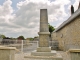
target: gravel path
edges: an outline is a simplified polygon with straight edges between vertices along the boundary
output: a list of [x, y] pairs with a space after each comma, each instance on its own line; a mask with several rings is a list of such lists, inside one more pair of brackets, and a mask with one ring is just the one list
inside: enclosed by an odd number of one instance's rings
[[24, 60], [24, 54], [22, 53], [18, 54], [15, 54], [15, 60]]
[[71, 60], [70, 57], [69, 53], [61, 51], [56, 51], [59, 53], [60, 53], [63, 58], [63, 60]]

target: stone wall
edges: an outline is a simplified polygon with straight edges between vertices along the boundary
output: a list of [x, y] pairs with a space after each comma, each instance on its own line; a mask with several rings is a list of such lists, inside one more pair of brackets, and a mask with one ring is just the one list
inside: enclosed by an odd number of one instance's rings
[[56, 32], [56, 36], [54, 36], [55, 34], [53, 32], [52, 36], [52, 40], [54, 40], [56, 38], [59, 42], [59, 48], [62, 50], [67, 50], [71, 48], [80, 48], [80, 15], [77, 17], [72, 21], [65, 26], [63, 28]]
[[15, 54], [16, 48], [14, 47], [10, 47], [0, 46], [0, 60], [15, 60]]
[[56, 32], [53, 32], [51, 35], [52, 40], [57, 40], [56, 36]]

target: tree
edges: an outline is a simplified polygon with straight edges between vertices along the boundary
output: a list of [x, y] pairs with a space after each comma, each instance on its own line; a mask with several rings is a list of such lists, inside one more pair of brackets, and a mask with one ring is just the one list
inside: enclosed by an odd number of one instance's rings
[[32, 41], [35, 39], [31, 37], [29, 38], [26, 39]]
[[30, 38], [30, 41], [33, 41], [34, 39], [35, 38]]
[[25, 39], [24, 36], [19, 36], [18, 39], [23, 40]]
[[49, 29], [50, 35], [49, 35], [51, 38], [51, 34], [55, 29], [52, 25], [48, 24], [49, 25]]
[[1, 35], [1, 36], [3, 39], [7, 37], [6, 36], [2, 34]]
[[36, 38], [38, 38], [38, 36], [33, 37]]
[[49, 24], [49, 32], [52, 33], [55, 29], [52, 25]]

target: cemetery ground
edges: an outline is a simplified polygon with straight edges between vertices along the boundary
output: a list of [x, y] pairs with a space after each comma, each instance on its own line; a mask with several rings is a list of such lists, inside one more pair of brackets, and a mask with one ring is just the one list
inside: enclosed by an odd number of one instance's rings
[[[15, 60], [27, 60], [23, 57], [26, 55], [30, 55], [31, 52], [35, 50], [36, 50], [37, 46], [36, 45], [38, 44], [34, 43], [31, 45], [27, 46], [23, 49], [23, 53], [21, 52], [15, 54]], [[57, 55], [60, 54], [62, 55], [63, 59], [64, 60], [70, 60], [70, 56], [68, 52], [61, 51], [57, 51]]]
[[[38, 41], [31, 41], [29, 42], [25, 43], [27, 44], [23, 43], [23, 53], [22, 50], [22, 43], [18, 44], [7, 44], [9, 45], [4, 44], [4, 46], [12, 47], [16, 47], [18, 50], [15, 54], [15, 60], [27, 60], [23, 57], [26, 55], [31, 55], [31, 52], [37, 49], [38, 45]], [[71, 60], [71, 58], [69, 52], [61, 51], [62, 50], [57, 50], [57, 55], [61, 54], [60, 55], [62, 56], [63, 60]], [[52, 46], [50, 45], [49, 45], [50, 47]], [[53, 49], [52, 51], [54, 51]], [[29, 60], [31, 60], [30, 58]], [[25, 40], [25, 42], [26, 42], [26, 41]], [[50, 41], [50, 43], [51, 43], [51, 42]]]
[[[15, 60], [25, 60], [24, 56], [26, 55], [30, 55], [31, 52], [37, 49], [37, 43], [34, 43], [33, 42], [29, 43], [27, 46], [27, 44], [22, 46], [25, 47], [23, 48], [23, 52], [21, 52], [21, 47], [20, 47], [17, 49], [20, 51], [16, 52], [15, 56]], [[63, 58], [63, 60], [70, 60], [70, 57], [68, 53], [63, 51], [57, 51], [57, 54], [61, 54]], [[14, 46], [17, 46], [15, 47], [20, 46], [21, 46], [20, 44], [18, 45], [14, 44]], [[9, 45], [8, 44], [8, 46], [9, 46]]]

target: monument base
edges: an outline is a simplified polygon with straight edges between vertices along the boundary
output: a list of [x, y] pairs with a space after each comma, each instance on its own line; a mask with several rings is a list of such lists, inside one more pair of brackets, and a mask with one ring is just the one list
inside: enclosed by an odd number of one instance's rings
[[32, 54], [30, 55], [35, 56], [52, 56], [56, 55], [56, 51], [46, 52], [37, 52], [36, 50], [30, 53]]
[[[34, 53], [32, 53], [32, 55], [26, 55], [26, 56], [24, 56], [25, 60], [63, 60], [62, 56], [59, 53], [55, 55], [55, 52], [54, 52], [54, 57], [52, 53], [52, 56], [49, 56], [49, 54], [47, 56], [42, 56], [43, 53], [40, 52], [40, 53], [38, 53], [36, 52], [35, 54], [37, 55], [37, 54], [40, 54], [41, 53], [41, 56], [34, 56]], [[45, 52], [44, 53], [45, 53]], [[50, 52], [49, 53], [50, 53]], [[36, 54], [37, 53], [37, 54]], [[50, 54], [51, 55], [51, 54]]]
[[38, 47], [37, 50], [37, 52], [51, 52], [51, 47]]

